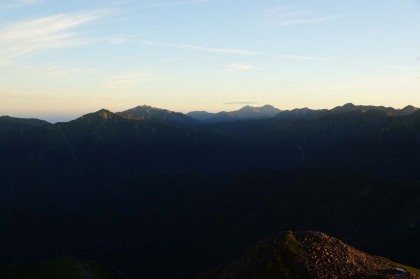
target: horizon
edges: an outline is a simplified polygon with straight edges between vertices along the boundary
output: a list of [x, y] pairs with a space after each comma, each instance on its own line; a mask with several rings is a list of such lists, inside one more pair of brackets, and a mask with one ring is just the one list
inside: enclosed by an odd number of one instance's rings
[[[157, 109], [166, 110], [177, 113], [181, 113], [185, 115], [192, 112], [206, 112], [214, 114], [224, 112], [234, 112], [246, 107], [257, 108], [261, 108], [265, 106], [270, 106], [280, 110], [281, 111], [285, 111], [297, 109], [302, 109], [323, 110], [321, 109], [331, 110], [335, 108], [347, 105], [361, 106], [365, 106], [382, 107], [389, 108], [397, 110], [400, 110], [413, 105], [409, 104], [403, 107], [394, 107], [390, 106], [374, 105], [370, 104], [366, 105], [357, 104], [350, 102], [348, 102], [341, 105], [327, 108], [321, 108], [301, 107], [286, 109], [279, 108], [270, 104], [265, 104], [260, 106], [245, 104], [232, 110], [226, 111], [227, 110], [210, 111], [196, 110], [186, 111], [188, 112], [175, 111], [162, 107], [156, 107], [145, 104], [132, 107], [119, 111], [115, 111], [105, 108], [100, 108], [100, 109], [84, 113], [79, 115], [55, 116], [50, 115], [50, 116], [43, 118], [36, 117], [29, 115], [24, 115], [24, 117], [20, 117], [12, 115], [0, 115], [0, 117], [7, 117], [27, 119], [36, 119], [43, 120], [49, 122], [53, 124], [61, 122], [68, 122], [77, 119], [86, 115], [99, 112], [103, 110], [109, 111], [112, 113], [121, 113], [127, 110], [133, 109], [139, 107], [149, 107], [153, 109]], [[420, 108], [413, 106], [418, 109]]]
[[360, 105], [379, 105], [400, 109], [408, 105], [420, 107], [420, 59], [418, 30], [420, 26], [420, 2], [416, 0], [356, 1], [288, 1], [178, 0], [171, 1], [153, 0], [113, 0], [99, 1], [5, 0], [0, 6], [0, 69], [2, 76], [0, 83], [0, 115], [45, 119], [50, 122], [65, 121], [105, 108], [111, 111], [122, 111], [140, 104], [185, 113], [196, 110], [212, 112], [236, 110], [246, 105], [261, 107], [267, 103], [282, 110], [306, 107], [314, 109], [329, 109], [349, 102]]

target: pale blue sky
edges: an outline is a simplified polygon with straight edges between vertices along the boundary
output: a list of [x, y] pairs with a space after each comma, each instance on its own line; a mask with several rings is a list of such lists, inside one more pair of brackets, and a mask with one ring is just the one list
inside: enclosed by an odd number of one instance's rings
[[119, 111], [143, 104], [184, 112], [195, 110], [219, 111], [237, 109], [247, 103], [257, 106], [271, 104], [281, 109], [300, 107], [328, 108], [348, 102], [399, 107], [409, 104], [420, 107], [420, 0], [257, 0], [75, 0], [0, 0], [0, 114], [24, 117], [33, 116], [53, 121], [71, 119], [82, 114], [104, 108]]

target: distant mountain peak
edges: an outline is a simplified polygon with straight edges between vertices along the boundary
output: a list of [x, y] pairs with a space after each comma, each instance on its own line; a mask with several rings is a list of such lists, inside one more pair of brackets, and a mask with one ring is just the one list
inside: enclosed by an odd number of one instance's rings
[[9, 116], [5, 115], [7, 116], [0, 116], [0, 133], [13, 130], [18, 130], [25, 129], [38, 126], [42, 126], [50, 124], [49, 122], [42, 120], [31, 118], [18, 118]]
[[216, 113], [209, 113], [205, 111], [194, 111], [186, 114], [193, 118], [205, 122], [230, 122], [239, 120], [244, 119], [259, 119], [268, 118], [272, 117], [281, 111], [273, 106], [268, 104], [261, 107], [255, 107], [250, 105], [246, 105], [238, 110], [234, 111], [226, 112], [228, 111], [223, 111]]
[[407, 106], [402, 109], [405, 110], [417, 110], [419, 109], [411, 105], [407, 105]]
[[115, 114], [110, 111], [106, 109], [102, 109], [100, 110], [96, 113], [99, 117], [103, 119], [107, 119], [111, 117], [113, 116], [111, 115]]
[[106, 109], [101, 109], [95, 112], [86, 114], [80, 117], [73, 121], [83, 121], [83, 120], [91, 122], [92, 121], [96, 121], [109, 120], [116, 116], [115, 115], [114, 113]]
[[122, 117], [131, 119], [140, 120], [151, 120], [160, 121], [169, 124], [177, 126], [186, 126], [193, 125], [196, 123], [194, 119], [189, 116], [182, 114], [182, 113], [170, 111], [165, 109], [157, 108], [147, 105], [142, 105], [117, 113]]
[[417, 111], [419, 111], [419, 108], [417, 108], [411, 105], [409, 105], [405, 107], [398, 111], [398, 114], [402, 116], [407, 115], [409, 115]]
[[265, 104], [267, 105], [262, 106], [262, 108], [277, 109], [275, 107], [269, 104]]
[[270, 105], [265, 105], [261, 107], [256, 107], [248, 105], [247, 105], [236, 111], [229, 112], [229, 115], [230, 114], [239, 118], [245, 119], [262, 118], [268, 118], [273, 116], [282, 111]]

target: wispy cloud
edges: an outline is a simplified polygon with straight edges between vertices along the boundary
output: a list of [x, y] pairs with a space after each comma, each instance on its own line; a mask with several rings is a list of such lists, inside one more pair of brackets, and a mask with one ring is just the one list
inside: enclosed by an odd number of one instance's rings
[[39, 76], [44, 76], [61, 77], [74, 75], [87, 74], [95, 72], [96, 70], [92, 68], [88, 68], [79, 66], [67, 66], [59, 65], [54, 63], [50, 63], [50, 64], [38, 66], [25, 66], [19, 67], [19, 71], [22, 72], [31, 74]]
[[194, 0], [174, 1], [167, 1], [165, 2], [163, 1], [149, 0], [143, 3], [147, 4], [145, 5], [147, 8], [162, 7], [166, 7], [182, 5], [187, 5], [203, 3], [213, 1], [211, 0]]
[[339, 17], [339, 15], [322, 15], [314, 14], [314, 12], [305, 10], [298, 10], [285, 6], [277, 7], [265, 11], [265, 20], [268, 24], [277, 26], [281, 26], [285, 27], [286, 26], [307, 24], [311, 24], [325, 22], [333, 20]]
[[252, 56], [264, 54], [261, 52], [252, 51], [239, 49], [218, 48], [213, 48], [205, 47], [194, 45], [181, 45], [180, 47], [182, 48], [189, 49], [206, 52], [220, 53], [231, 54], [241, 55]]
[[330, 61], [330, 59], [323, 58], [319, 57], [308, 56], [300, 55], [280, 55], [276, 57], [287, 60], [304, 61]]
[[132, 44], [134, 43], [152, 47], [168, 47], [186, 49], [203, 52], [214, 53], [226, 54], [248, 56], [253, 56], [262, 55], [263, 52], [247, 50], [242, 49], [230, 48], [218, 48], [201, 46], [197, 45], [185, 44], [178, 44], [162, 42], [143, 40], [126, 38], [116, 37], [108, 38], [105, 41], [111, 44], [122, 44], [127, 43]]
[[128, 73], [125, 73], [112, 76], [106, 77], [102, 79], [103, 84], [103, 88], [112, 90], [115, 89], [127, 89], [139, 87], [143, 83], [151, 81], [156, 79], [151, 75], [151, 74], [143, 72], [132, 72]]
[[259, 68], [253, 65], [247, 64], [243, 64], [236, 63], [232, 64], [226, 65], [223, 71], [224, 72], [235, 72], [246, 71], [255, 70], [259, 70], [262, 68]]
[[92, 11], [92, 12], [61, 14], [35, 19], [10, 24], [0, 29], [0, 63], [23, 56], [49, 49], [62, 48], [67, 48], [79, 46], [89, 43], [89, 39], [83, 37], [74, 31], [83, 25], [97, 20], [106, 13], [103, 11]]
[[313, 18], [301, 19], [286, 20], [279, 23], [279, 26], [285, 26], [303, 24], [318, 23], [323, 22], [330, 21], [339, 17], [338, 15], [333, 15], [335, 16], [329, 16]]
[[31, 5], [38, 4], [45, 1], [46, 0], [16, 0], [14, 1], [10, 1], [9, 3], [1, 4], [0, 6], [0, 10], [10, 9], [17, 8], [25, 7]]
[[20, 2], [26, 4], [35, 4], [43, 2], [45, 0], [22, 0], [18, 2]]

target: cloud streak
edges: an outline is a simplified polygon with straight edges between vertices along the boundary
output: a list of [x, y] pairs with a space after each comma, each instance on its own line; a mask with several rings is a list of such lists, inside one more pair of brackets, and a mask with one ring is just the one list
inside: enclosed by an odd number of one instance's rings
[[261, 52], [251, 51], [239, 49], [218, 48], [213, 48], [205, 47], [194, 45], [182, 45], [179, 47], [186, 49], [190, 49], [205, 52], [219, 53], [230, 54], [240, 55], [249, 56], [254, 56], [264, 54]]
[[88, 39], [82, 37], [74, 31], [78, 28], [97, 20], [104, 15], [104, 11], [93, 11], [91, 12], [64, 14], [60, 14], [37, 19], [24, 21], [10, 24], [0, 29], [0, 62], [14, 59], [49, 49], [77, 47], [89, 43]]
[[302, 61], [330, 61], [329, 59], [317, 57], [310, 56], [296, 55], [280, 55], [277, 57], [283, 59], [287, 60]]
[[279, 7], [273, 8], [265, 12], [265, 20], [267, 24], [284, 27], [288, 26], [297, 25], [312, 24], [326, 22], [333, 20], [339, 17], [339, 15], [326, 15], [328, 16], [320, 15], [314, 15], [313, 12], [304, 10], [295, 10], [290, 8], [286, 6]]
[[28, 6], [36, 4], [38, 4], [45, 1], [46, 0], [21, 0], [17, 1], [13, 1], [7, 4], [4, 4], [0, 5], [0, 10], [4, 10], [8, 9], [19, 8]]
[[144, 8], [157, 8], [170, 7], [184, 5], [191, 5], [209, 2], [214, 1], [212, 0], [193, 0], [173, 1], [168, 1], [164, 2], [164, 1], [151, 0], [147, 0], [142, 2]]
[[314, 18], [300, 19], [286, 20], [281, 22], [280, 21], [278, 25], [281, 26], [286, 26], [304, 24], [318, 23], [330, 21], [339, 17], [338, 15], [332, 15], [334, 16], [329, 16]]
[[32, 74], [39, 76], [43, 76], [62, 77], [74, 75], [79, 75], [83, 74], [84, 75], [93, 73], [96, 71], [95, 69], [77, 66], [66, 66], [55, 64], [46, 64], [48, 65], [40, 66], [24, 66], [19, 69], [20, 70], [27, 73]]
[[248, 56], [256, 56], [264, 54], [263, 52], [247, 50], [242, 49], [230, 48], [218, 48], [201, 46], [197, 45], [185, 44], [179, 44], [160, 42], [143, 40], [135, 39], [130, 39], [114, 37], [112, 38], [105, 39], [105, 41], [111, 44], [125, 44], [123, 43], [140, 44], [145, 46], [154, 47], [168, 47], [184, 49], [202, 52], [214, 53], [235, 55]]

